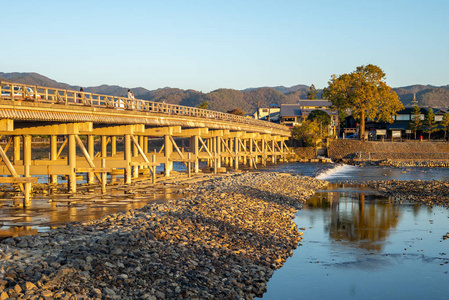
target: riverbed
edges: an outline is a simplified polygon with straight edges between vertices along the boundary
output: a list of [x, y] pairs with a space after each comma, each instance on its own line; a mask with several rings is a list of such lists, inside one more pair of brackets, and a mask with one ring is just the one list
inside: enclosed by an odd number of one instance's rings
[[[255, 295], [262, 296], [266, 281], [270, 277], [263, 299], [363, 298], [374, 299], [446, 299], [449, 292], [446, 284], [448, 277], [448, 240], [443, 238], [449, 231], [449, 210], [440, 206], [425, 206], [380, 196], [377, 191], [359, 184], [367, 180], [412, 179], [429, 180], [449, 178], [448, 169], [365, 167], [334, 164], [302, 164], [270, 165], [266, 170], [279, 172], [256, 175], [241, 173], [227, 175], [229, 179], [208, 178], [202, 187], [184, 188], [184, 192], [195, 196], [147, 207], [141, 211], [133, 209], [127, 213], [101, 217], [100, 220], [56, 230], [54, 234], [43, 232], [37, 238], [10, 240], [2, 257], [11, 257], [18, 261], [7, 263], [11, 270], [33, 267], [46, 272], [56, 279], [69, 269], [79, 275], [75, 290], [68, 289], [74, 283], [68, 279], [57, 283], [57, 288], [51, 286], [45, 276], [34, 282], [41, 283], [36, 293], [42, 295], [51, 287], [51, 294], [105, 295], [129, 298], [159, 295], [172, 296], [186, 293], [201, 298], [226, 297]], [[304, 180], [283, 173], [313, 177], [330, 181], [329, 190], [320, 190], [303, 205], [297, 200], [309, 198], [312, 194], [300, 194], [315, 188], [299, 188], [294, 184]], [[266, 234], [265, 230], [279, 227], [290, 236], [285, 250], [285, 242], [273, 239], [273, 233]], [[14, 295], [11, 284], [18, 282], [22, 289], [25, 283], [18, 280], [9, 282], [4, 288]], [[296, 226], [303, 235], [299, 245], [295, 251]], [[245, 230], [235, 230], [235, 225], [220, 227], [216, 224], [244, 224]], [[144, 276], [135, 265], [148, 265], [142, 261], [150, 263]], [[164, 278], [151, 288], [154, 274], [160, 274]], [[267, 219], [267, 204], [274, 213], [286, 212]], [[45, 254], [50, 265], [39, 262], [39, 255]], [[151, 229], [143, 232], [137, 216]], [[48, 247], [50, 238], [57, 242], [60, 248]], [[358, 182], [357, 185], [341, 185], [343, 181]], [[138, 284], [139, 289], [128, 289], [131, 283]], [[87, 287], [82, 281], [96, 279]], [[15, 247], [19, 247], [20, 256], [15, 258]], [[290, 213], [294, 218], [295, 226], [289, 223]], [[29, 256], [38, 255], [37, 264]], [[129, 266], [125, 263], [123, 268], [121, 261], [132, 261]], [[319, 183], [304, 177], [305, 182]], [[293, 206], [300, 209], [293, 215]], [[106, 256], [109, 264], [102, 266]], [[273, 252], [274, 246], [283, 250]], [[186, 232], [185, 224], [192, 225]], [[177, 276], [183, 276], [182, 281], [176, 280]], [[143, 245], [150, 248], [143, 251]], [[182, 268], [177, 270], [181, 260]], [[262, 241], [265, 245], [259, 250]]]

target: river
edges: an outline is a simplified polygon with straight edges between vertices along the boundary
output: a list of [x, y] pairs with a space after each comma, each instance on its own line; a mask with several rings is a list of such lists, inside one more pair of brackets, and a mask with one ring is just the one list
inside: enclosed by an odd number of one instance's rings
[[408, 168], [400, 169], [385, 167], [364, 167], [341, 165], [330, 165], [326, 166], [292, 164], [294, 165], [273, 166], [269, 169], [312, 176], [332, 182], [326, 190], [318, 191], [296, 215], [295, 221], [304, 237], [300, 247], [296, 249], [281, 269], [277, 270], [268, 283], [267, 291], [262, 299], [449, 299], [449, 240], [443, 240], [443, 236], [449, 231], [449, 209], [437, 206], [430, 207], [411, 203], [401, 203], [378, 195], [373, 191], [361, 185], [343, 185], [335, 182], [374, 180], [426, 180], [449, 179], [449, 169]]

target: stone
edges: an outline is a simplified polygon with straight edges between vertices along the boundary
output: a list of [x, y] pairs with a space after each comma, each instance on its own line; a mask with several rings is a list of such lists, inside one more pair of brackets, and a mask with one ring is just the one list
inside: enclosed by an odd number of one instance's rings
[[116, 294], [116, 292], [112, 289], [107, 287], [105, 288], [104, 288], [103, 292], [108, 295], [111, 296], [115, 296]]
[[53, 295], [54, 294], [50, 291], [48, 290], [44, 290], [41, 292], [41, 296], [45, 298], [48, 297], [52, 297]]
[[25, 288], [28, 292], [28, 290], [32, 290], [37, 289], [37, 287], [34, 283], [30, 282], [26, 282], [25, 284]]

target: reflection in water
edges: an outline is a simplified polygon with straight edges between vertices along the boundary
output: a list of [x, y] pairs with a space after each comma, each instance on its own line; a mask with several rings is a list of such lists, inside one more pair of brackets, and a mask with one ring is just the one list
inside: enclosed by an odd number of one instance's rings
[[350, 244], [369, 250], [380, 250], [389, 234], [389, 230], [397, 226], [400, 212], [397, 204], [391, 203], [386, 199], [381, 199], [377, 196], [360, 193], [353, 193], [349, 194], [338, 192], [323, 192], [318, 193], [307, 201], [307, 209], [312, 210], [324, 210], [325, 214], [324, 219], [326, 231], [333, 240], [337, 242], [350, 242]]
[[34, 195], [31, 207], [18, 207], [14, 205], [14, 199], [6, 195], [0, 202], [0, 239], [22, 235], [31, 235], [35, 234], [39, 231], [47, 231], [51, 228], [72, 222], [84, 222], [101, 218], [102, 216], [128, 210], [141, 208], [150, 203], [159, 203], [171, 199], [177, 199], [186, 196], [175, 192], [179, 187], [174, 188], [150, 188], [140, 193], [126, 194], [123, 190], [115, 189], [110, 189], [106, 195], [99, 194], [99, 190], [86, 190], [85, 194], [78, 195], [60, 194], [55, 194], [50, 191]]
[[274, 273], [267, 286], [267, 293], [263, 295], [263, 299], [409, 299], [448, 299], [449, 289], [447, 284], [449, 277], [449, 240], [443, 240], [442, 236], [447, 233], [449, 226], [449, 208], [435, 206], [425, 206], [407, 203], [399, 204], [374, 194], [372, 190], [348, 186], [332, 187], [328, 194], [323, 191], [316, 194], [296, 215], [295, 221], [298, 227], [305, 228], [301, 247], [295, 249], [292, 257], [287, 260], [283, 267]]

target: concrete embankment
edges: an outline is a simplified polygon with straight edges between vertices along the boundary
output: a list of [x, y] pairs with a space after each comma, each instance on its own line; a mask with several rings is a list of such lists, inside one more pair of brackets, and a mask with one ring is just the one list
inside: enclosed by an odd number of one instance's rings
[[318, 189], [324, 187], [327, 182], [305, 177], [274, 173], [243, 173], [194, 184], [186, 190], [191, 196], [161, 204], [147, 206], [142, 209], [106, 216], [99, 220], [67, 226], [34, 236], [10, 238], [0, 243], [0, 299], [10, 298], [37, 299], [41, 297], [49, 299], [250, 299], [262, 295], [274, 270], [282, 266], [300, 241], [300, 234], [293, 220], [296, 209]]

